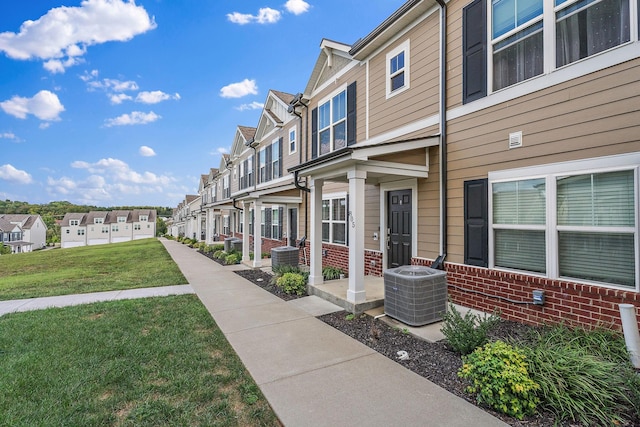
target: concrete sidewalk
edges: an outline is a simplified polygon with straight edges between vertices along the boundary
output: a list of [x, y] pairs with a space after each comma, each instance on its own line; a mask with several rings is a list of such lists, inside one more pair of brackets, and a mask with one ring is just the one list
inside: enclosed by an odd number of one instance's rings
[[285, 426], [340, 426], [355, 425], [378, 426], [400, 425], [407, 426], [507, 426], [503, 422], [315, 318], [314, 316], [342, 309], [316, 297], [308, 297], [286, 302], [232, 272], [242, 266], [221, 266], [182, 244], [173, 241], [161, 240], [254, 379], [279, 418]]
[[193, 294], [195, 290], [189, 285], [143, 288], [90, 293], [36, 298], [2, 301], [0, 301], [0, 316], [10, 313], [37, 310], [55, 307], [62, 307], [106, 301], [174, 295], [187, 294]]

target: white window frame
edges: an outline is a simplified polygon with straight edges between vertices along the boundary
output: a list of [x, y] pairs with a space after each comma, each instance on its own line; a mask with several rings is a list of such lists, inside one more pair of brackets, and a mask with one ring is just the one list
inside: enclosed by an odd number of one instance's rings
[[125, 223], [126, 221], [126, 217], [122, 217], [121, 216], [117, 217], [117, 222], [120, 223]]
[[258, 151], [258, 163], [259, 165], [258, 170], [258, 174], [260, 182], [261, 183], [265, 182], [269, 180], [269, 177], [266, 176], [266, 150], [267, 149], [263, 148]]
[[[347, 115], [346, 111], [349, 100], [347, 98], [347, 85], [345, 84], [330, 95], [320, 100], [318, 104], [316, 113], [317, 113], [318, 126], [317, 131], [317, 152], [319, 157], [330, 153], [336, 150], [334, 142], [335, 137], [334, 134], [334, 127], [344, 121], [345, 125], [345, 143], [344, 147], [340, 147], [339, 149], [343, 148], [347, 146], [347, 141], [346, 141], [348, 133], [347, 124]], [[344, 92], [345, 96], [345, 114], [343, 118], [338, 120], [334, 123], [333, 119], [334, 108], [332, 100]], [[327, 126], [321, 127], [321, 122], [320, 117], [321, 107], [328, 103], [329, 103], [329, 123]], [[329, 151], [326, 153], [322, 153], [321, 133], [328, 130], [329, 132]]]
[[288, 132], [288, 138], [289, 154], [293, 154], [297, 152], [297, 130], [295, 126], [291, 128], [290, 128]]
[[[595, 63], [598, 70], [630, 59], [624, 48], [626, 46], [633, 50], [638, 47], [629, 46], [638, 43], [638, 28], [640, 24], [638, 18], [637, 0], [629, 0], [629, 18], [630, 40], [603, 51], [572, 62], [563, 66], [557, 67], [556, 62], [556, 13], [579, 0], [570, 0], [556, 7], [554, 0], [543, 0], [543, 16], [534, 18], [510, 31], [501, 35], [494, 40], [492, 29], [493, 18], [492, 13], [492, 1], [486, 1], [487, 53], [487, 94], [497, 93], [509, 90], [542, 77], [567, 68], [572, 69], [567, 78], [558, 77], [558, 80], [550, 84], [554, 84], [589, 73], [590, 68], [583, 65], [574, 66], [585, 62]], [[543, 73], [505, 87], [495, 90], [493, 86], [493, 47], [495, 43], [499, 42], [540, 21], [542, 18], [543, 24]], [[535, 88], [527, 89], [527, 93], [547, 86], [534, 83]], [[634, 58], [638, 56], [637, 52], [630, 55]], [[613, 52], [622, 49], [618, 54]]]
[[[281, 219], [279, 217], [279, 207], [273, 207], [272, 210], [271, 216], [272, 220], [271, 225], [272, 228], [271, 233], [271, 238], [275, 240], [279, 240], [282, 238], [280, 237], [278, 232]], [[277, 221], [274, 220], [274, 218], [277, 218]]]
[[102, 224], [104, 220], [102, 219], [104, 218], [94, 218], [94, 224]]
[[79, 226], [79, 222], [81, 221], [78, 220], [69, 220], [69, 225], [72, 226]]
[[[329, 217], [328, 221], [323, 218], [321, 212], [321, 219], [323, 224], [329, 224], [329, 241], [322, 240], [323, 243], [345, 246], [347, 245], [348, 236], [347, 221], [348, 214], [347, 197], [347, 193], [345, 192], [343, 193], [338, 193], [323, 195], [322, 203], [324, 204], [325, 201], [329, 201]], [[333, 201], [338, 201], [342, 199], [346, 200], [345, 201], [345, 220], [337, 220], [333, 218], [333, 208], [332, 210]], [[344, 237], [345, 241], [344, 243], [337, 243], [334, 241], [333, 230], [333, 224], [344, 224], [345, 233]], [[322, 205], [321, 208], [322, 211]], [[321, 236], [322, 239], [322, 233]]]
[[146, 215], [140, 215], [139, 220], [141, 222], [147, 222], [148, 220], [148, 216]]
[[[536, 274], [528, 271], [524, 274], [554, 279], [569, 280], [573, 282], [591, 284], [610, 288], [640, 291], [640, 264], [639, 260], [640, 240], [640, 184], [640, 151], [623, 155], [619, 155], [552, 164], [493, 172], [488, 173], [489, 189], [488, 201], [489, 219], [489, 234], [488, 238], [489, 250], [489, 268], [508, 271], [514, 270], [496, 267], [495, 262], [492, 187], [494, 183], [541, 178], [546, 178], [546, 252], [547, 256], [546, 265], [546, 274]], [[597, 174], [625, 170], [632, 170], [634, 175], [635, 221], [634, 233], [635, 269], [635, 288], [613, 284], [559, 276], [558, 232], [568, 228], [557, 225], [556, 183], [558, 177], [570, 175]], [[611, 231], [619, 231], [617, 227]], [[606, 259], [605, 253], [602, 259]], [[602, 268], [606, 268], [605, 262]]]
[[[410, 87], [410, 40], [408, 39], [386, 54], [385, 69], [386, 69], [385, 73], [386, 77], [385, 79], [386, 85], [386, 100], [401, 93], [409, 89]], [[391, 61], [403, 52], [404, 54], [404, 67], [391, 74]], [[392, 91], [391, 79], [400, 73], [404, 71], [404, 86]]]

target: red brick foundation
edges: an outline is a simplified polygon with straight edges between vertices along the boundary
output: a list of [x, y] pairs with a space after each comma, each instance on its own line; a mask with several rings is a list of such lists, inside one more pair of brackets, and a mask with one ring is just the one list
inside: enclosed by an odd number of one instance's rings
[[[349, 267], [349, 249], [347, 246], [335, 245], [323, 243], [322, 248], [323, 252], [322, 263], [323, 268], [328, 266], [340, 268], [348, 277]], [[365, 275], [382, 276], [382, 252], [371, 250], [365, 250], [364, 256], [365, 258]], [[310, 243], [307, 241], [305, 245], [307, 254], [306, 265], [310, 265]], [[305, 258], [302, 250], [300, 250], [300, 256], [299, 261], [301, 265], [305, 265]]]
[[[631, 290], [622, 290], [561, 280], [555, 280], [516, 273], [506, 272], [471, 266], [445, 263], [447, 277], [449, 296], [454, 303], [487, 312], [498, 309], [504, 319], [537, 325], [564, 322], [571, 325], [599, 326], [621, 330], [621, 324], [618, 303], [628, 303], [640, 307], [640, 294]], [[543, 290], [545, 297], [544, 305], [532, 305], [533, 290]], [[433, 261], [421, 258], [413, 258], [411, 264], [430, 266]]]

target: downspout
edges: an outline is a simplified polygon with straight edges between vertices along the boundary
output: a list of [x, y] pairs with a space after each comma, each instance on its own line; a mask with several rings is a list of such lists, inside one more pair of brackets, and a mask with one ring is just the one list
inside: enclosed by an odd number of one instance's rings
[[[302, 132], [302, 125], [301, 128], [299, 159], [299, 164], [302, 164], [302, 148], [304, 145], [305, 151], [305, 162], [308, 161], [308, 153], [307, 136], [309, 116], [308, 106], [301, 101], [302, 97], [299, 93], [300, 100], [295, 102], [305, 107], [305, 133]], [[306, 185], [306, 178], [304, 187], [299, 182], [299, 171], [294, 171], [294, 184], [296, 188], [304, 192], [305, 215], [304, 228], [304, 237], [308, 236], [308, 197], [310, 190]], [[296, 112], [293, 104], [290, 108], [291, 113], [297, 116], [302, 124], [302, 115]], [[303, 134], [304, 136], [304, 144], [303, 141]]]
[[447, 253], [447, 230], [448, 226], [447, 215], [447, 201], [448, 197], [447, 190], [447, 119], [446, 115], [447, 87], [446, 71], [447, 65], [447, 12], [445, 0], [436, 0], [440, 7], [440, 28], [441, 32], [440, 37], [440, 97], [439, 105], [440, 113], [440, 137], [439, 152], [440, 188], [440, 253], [438, 257], [432, 264], [432, 268], [444, 269], [444, 263]]

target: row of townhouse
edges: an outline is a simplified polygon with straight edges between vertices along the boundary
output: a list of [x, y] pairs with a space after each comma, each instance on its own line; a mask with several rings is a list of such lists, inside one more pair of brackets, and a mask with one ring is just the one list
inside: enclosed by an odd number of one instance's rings
[[132, 210], [94, 211], [87, 213], [66, 213], [60, 224], [61, 230], [61, 247], [66, 248], [124, 242], [128, 241], [155, 237], [156, 223], [156, 211], [149, 209], [136, 209]]
[[[244, 238], [243, 259], [276, 245], [296, 244], [303, 235], [309, 252], [310, 286], [322, 284], [322, 264], [332, 264], [348, 271], [348, 300], [356, 305], [366, 300], [365, 281], [391, 267], [412, 264], [446, 269], [450, 298], [456, 303], [485, 311], [500, 310], [504, 318], [533, 323], [568, 321], [589, 324], [619, 324], [618, 303], [640, 304], [639, 220], [640, 110], [639, 0], [409, 0], [371, 32], [351, 45], [324, 39], [305, 90], [295, 96], [270, 90], [257, 128], [238, 127], [231, 153], [201, 181], [199, 195], [183, 207], [193, 221], [188, 231], [208, 242], [231, 235]], [[544, 291], [544, 305], [533, 304], [533, 290]], [[252, 265], [261, 266], [259, 256]]]
[[15, 253], [30, 252], [34, 249], [40, 249], [46, 247], [47, 227], [40, 215], [22, 214], [0, 214], [0, 246], [5, 245], [11, 247], [11, 253]]

